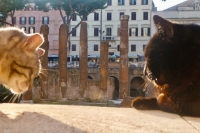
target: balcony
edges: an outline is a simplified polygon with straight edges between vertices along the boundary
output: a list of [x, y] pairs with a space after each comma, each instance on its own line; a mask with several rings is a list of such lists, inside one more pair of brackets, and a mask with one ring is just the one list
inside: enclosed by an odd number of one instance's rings
[[104, 36], [103, 35], [102, 40], [112, 41], [116, 40], [116, 37], [114, 36]]

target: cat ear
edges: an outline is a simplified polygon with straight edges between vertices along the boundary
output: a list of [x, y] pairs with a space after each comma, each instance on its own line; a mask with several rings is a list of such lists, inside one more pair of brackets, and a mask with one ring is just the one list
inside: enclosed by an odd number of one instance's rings
[[166, 36], [170, 38], [173, 37], [174, 34], [173, 25], [172, 23], [168, 21], [157, 15], [154, 15], [153, 17], [154, 23], [156, 26], [157, 30], [160, 36], [161, 35]]
[[35, 34], [34, 34], [28, 37], [26, 41], [25, 46], [24, 48], [30, 50], [36, 50], [36, 48], [38, 48], [41, 44], [42, 46], [42, 44], [44, 41], [43, 36], [37, 33]]
[[45, 50], [41, 48], [38, 48], [37, 50], [38, 56], [43, 56], [45, 52]]

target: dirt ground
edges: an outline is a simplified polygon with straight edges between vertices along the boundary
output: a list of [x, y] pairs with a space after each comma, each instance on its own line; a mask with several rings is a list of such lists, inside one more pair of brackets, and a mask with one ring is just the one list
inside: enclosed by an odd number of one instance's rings
[[139, 111], [132, 108], [105, 107], [89, 106], [65, 105], [57, 105], [35, 104], [0, 104], [0, 133], [158, 133], [162, 132], [175, 133], [200, 133], [200, 118], [196, 118], [186, 117], [183, 118], [177, 115], [163, 112], [159, 111]]

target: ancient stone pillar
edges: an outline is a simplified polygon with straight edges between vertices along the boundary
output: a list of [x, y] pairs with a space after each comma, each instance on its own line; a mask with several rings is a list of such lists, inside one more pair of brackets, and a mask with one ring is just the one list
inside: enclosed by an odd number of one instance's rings
[[42, 47], [45, 51], [44, 55], [42, 57], [41, 55], [41, 60], [42, 68], [44, 69], [40, 75], [41, 92], [41, 98], [43, 99], [47, 99], [48, 97], [48, 73], [47, 68], [48, 70], [48, 50], [49, 46], [48, 39], [49, 29], [48, 25], [42, 25], [40, 28], [40, 32], [43, 36], [44, 38], [44, 42], [41, 46], [41, 49]]
[[79, 58], [79, 67], [80, 77], [79, 92], [81, 96], [82, 97], [83, 97], [84, 91], [87, 87], [88, 71], [88, 45], [87, 47], [88, 43], [88, 38], [87, 27], [87, 23], [85, 22], [81, 22], [80, 35], [80, 43]]
[[120, 65], [119, 82], [120, 82], [119, 85], [120, 89], [119, 87], [119, 97], [122, 98], [129, 95], [129, 87], [128, 83], [129, 79], [128, 70], [129, 72], [128, 65], [128, 24], [129, 16], [127, 15], [122, 15], [121, 17], [121, 21], [120, 38]]
[[100, 89], [105, 90], [103, 91], [107, 91], [107, 87], [108, 73], [108, 47], [109, 43], [105, 41], [102, 41], [100, 47]]
[[59, 29], [59, 76], [60, 74], [59, 79], [59, 83], [62, 96], [62, 98], [66, 98], [67, 81], [67, 51], [68, 31], [67, 33], [68, 29], [68, 25], [66, 24], [62, 24]]

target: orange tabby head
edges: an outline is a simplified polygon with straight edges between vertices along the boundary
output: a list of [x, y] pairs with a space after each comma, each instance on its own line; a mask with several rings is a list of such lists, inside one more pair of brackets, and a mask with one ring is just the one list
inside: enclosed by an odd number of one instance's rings
[[43, 55], [44, 54], [44, 50], [38, 47], [43, 43], [44, 39], [43, 38], [40, 34], [27, 34], [17, 28], [11, 27], [8, 28], [4, 28], [0, 29], [0, 60], [0, 82], [9, 88], [12, 92], [17, 94], [22, 93], [28, 90], [32, 84], [34, 78], [40, 73], [41, 67], [39, 56]]

